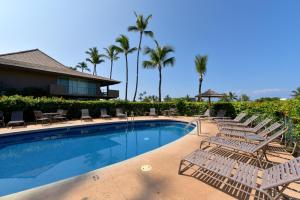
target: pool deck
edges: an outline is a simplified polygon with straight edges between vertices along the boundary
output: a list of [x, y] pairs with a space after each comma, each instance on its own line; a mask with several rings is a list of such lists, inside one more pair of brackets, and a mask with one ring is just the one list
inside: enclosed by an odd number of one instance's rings
[[[178, 169], [181, 158], [198, 148], [201, 138], [211, 135], [215, 135], [217, 131], [215, 123], [203, 122], [202, 127], [203, 136], [198, 136], [195, 131], [185, 136], [178, 140], [162, 147], [122, 162], [100, 169], [72, 178], [14, 194], [0, 198], [10, 200], [32, 200], [49, 199], [58, 200], [62, 199], [83, 200], [93, 200], [97, 199], [114, 200], [175, 200], [221, 199], [223, 200], [232, 199], [245, 199], [237, 190], [227, 189], [216, 181], [213, 181], [206, 178], [197, 179], [188, 175], [178, 175]], [[11, 132], [16, 132], [32, 130], [38, 130], [42, 128], [49, 128], [60, 127], [116, 121], [121, 121], [118, 119], [107, 120], [97, 119], [92, 122], [71, 121], [61, 124], [53, 124], [49, 126], [34, 125], [30, 125], [26, 128], [9, 129], [5, 128], [0, 128], [0, 134]], [[286, 152], [278, 153], [268, 153], [268, 155], [271, 161], [278, 162], [283, 162], [293, 157]], [[287, 194], [293, 197], [300, 199], [300, 184], [290, 184], [290, 189], [288, 189]], [[173, 118], [161, 117], [157, 118], [149, 117], [136, 117], [136, 120], [163, 119], [172, 119], [185, 121], [189, 121], [193, 119], [188, 117], [179, 117]], [[153, 168], [149, 171], [141, 171], [142, 165], [149, 165]]]

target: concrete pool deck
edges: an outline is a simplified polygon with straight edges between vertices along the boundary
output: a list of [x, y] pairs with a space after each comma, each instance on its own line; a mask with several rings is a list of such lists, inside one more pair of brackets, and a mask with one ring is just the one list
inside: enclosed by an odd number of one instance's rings
[[[178, 175], [178, 169], [181, 158], [198, 148], [202, 137], [194, 132], [183, 137], [176, 141], [162, 147], [122, 162], [100, 169], [72, 178], [36, 188], [3, 197], [1, 199], [29, 200], [52, 199], [58, 200], [62, 199], [83, 200], [105, 199], [122, 200], [157, 200], [167, 200], [220, 199], [224, 200], [231, 199], [244, 199], [242, 195], [237, 191], [228, 191], [214, 181], [199, 179], [185, 175]], [[71, 126], [84, 124], [99, 123], [115, 121], [120, 121], [119, 119], [105, 120], [97, 119], [92, 122], [70, 121], [63, 124], [55, 124], [48, 126], [34, 125], [30, 125], [26, 128], [9, 129], [5, 128], [0, 128], [0, 133], [17, 132], [27, 130], [38, 130], [42, 128], [51, 128]], [[278, 153], [273, 152], [268, 154], [271, 161], [278, 162], [284, 162], [293, 157], [286, 152]], [[202, 126], [203, 135], [207, 136], [216, 134], [217, 128], [215, 124], [203, 121]], [[295, 198], [300, 198], [300, 184], [295, 183], [290, 185], [290, 189], [287, 190], [287, 194]], [[172, 119], [185, 121], [189, 121], [193, 119], [188, 117], [178, 117], [174, 118], [160, 117], [158, 119]], [[144, 165], [151, 165], [151, 171], [142, 171], [141, 168]], [[152, 117], [136, 117], [135, 120], [142, 120], [157, 119]]]

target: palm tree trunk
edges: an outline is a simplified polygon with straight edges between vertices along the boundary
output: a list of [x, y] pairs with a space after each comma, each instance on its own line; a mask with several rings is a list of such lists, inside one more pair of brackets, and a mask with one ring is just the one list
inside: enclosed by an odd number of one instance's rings
[[110, 73], [110, 80], [112, 78], [112, 74], [113, 64], [113, 60], [111, 60]]
[[82, 74], [84, 69], [84, 68], [80, 68], [82, 69]]
[[202, 91], [202, 83], [203, 79], [201, 78], [199, 78], [199, 92], [198, 90], [199, 94], [198, 99], [199, 102], [203, 100], [202, 99], [200, 95], [202, 93], [201, 89]]
[[[110, 60], [111, 64], [110, 69], [110, 80], [112, 78], [112, 74], [113, 64], [113, 60]], [[109, 86], [107, 86], [107, 94], [109, 91]]]
[[134, 94], [133, 101], [136, 101], [136, 97], [138, 88], [139, 72], [139, 57], [141, 45], [143, 33], [141, 31], [140, 33], [139, 43], [138, 47], [137, 58], [137, 64], [136, 79], [136, 83], [135, 90]]
[[159, 65], [159, 102], [161, 102], [161, 90], [162, 76], [162, 69]]
[[97, 75], [96, 68], [96, 64], [94, 64], [94, 70], [93, 75]]
[[128, 85], [128, 64], [127, 55], [125, 55], [126, 65], [126, 81], [125, 96], [125, 101], [127, 101], [127, 97]]

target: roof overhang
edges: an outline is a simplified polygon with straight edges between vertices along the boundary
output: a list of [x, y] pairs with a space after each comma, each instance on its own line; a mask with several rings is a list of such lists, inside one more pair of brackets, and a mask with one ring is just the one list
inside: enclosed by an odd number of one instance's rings
[[76, 71], [71, 71], [71, 68], [69, 74], [68, 72], [55, 70], [49, 69], [48, 70], [46, 66], [43, 66], [31, 63], [23, 62], [19, 61], [0, 58], [0, 68], [2, 64], [3, 65], [9, 66], [15, 69], [17, 69], [29, 71], [34, 71], [38, 72], [45, 73], [60, 75], [72, 77], [77, 78], [92, 80], [97, 82], [101, 82], [101, 85], [105, 86], [106, 85], [112, 85], [120, 83], [120, 81], [115, 80], [99, 76], [96, 76], [89, 74]]

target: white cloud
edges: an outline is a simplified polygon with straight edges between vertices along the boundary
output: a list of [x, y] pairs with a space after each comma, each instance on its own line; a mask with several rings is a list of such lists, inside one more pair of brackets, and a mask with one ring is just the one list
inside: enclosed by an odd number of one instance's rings
[[260, 95], [265, 94], [276, 93], [285, 92], [287, 91], [282, 89], [276, 88], [266, 88], [268, 89], [265, 89], [255, 90], [251, 92], [255, 95]]

